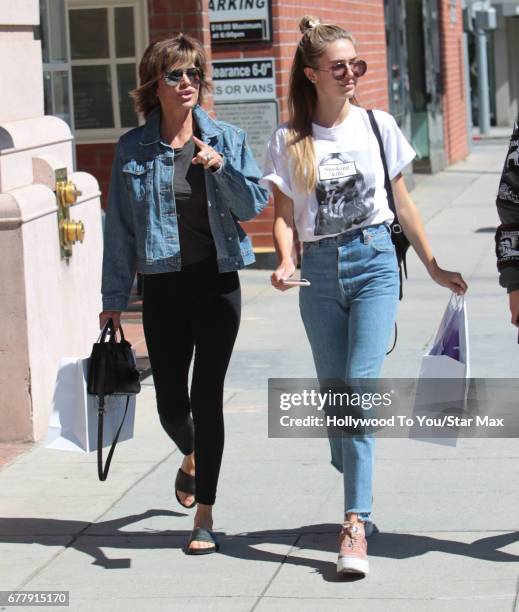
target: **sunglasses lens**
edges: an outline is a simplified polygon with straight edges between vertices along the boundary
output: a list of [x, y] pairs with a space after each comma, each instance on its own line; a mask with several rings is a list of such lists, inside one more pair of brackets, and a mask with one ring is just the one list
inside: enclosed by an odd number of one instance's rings
[[171, 70], [165, 74], [165, 79], [168, 84], [176, 86], [182, 79], [184, 74], [187, 76], [190, 82], [198, 84], [201, 80], [201, 71], [197, 68], [189, 68], [185, 70]]
[[176, 85], [179, 83], [182, 78], [183, 74], [183, 71], [179, 70], [174, 70], [167, 72], [165, 75], [165, 79], [169, 84]]
[[188, 77], [191, 82], [197, 82], [197, 83], [201, 80], [201, 76], [200, 72], [198, 68], [190, 68], [185, 71]]
[[367, 69], [367, 63], [363, 60], [358, 60], [358, 61], [354, 63], [352, 67], [354, 72], [355, 76], [360, 77], [364, 75], [366, 73]]
[[346, 74], [347, 69], [346, 65], [342, 64], [335, 66], [330, 70], [334, 79], [338, 80], [342, 80]]

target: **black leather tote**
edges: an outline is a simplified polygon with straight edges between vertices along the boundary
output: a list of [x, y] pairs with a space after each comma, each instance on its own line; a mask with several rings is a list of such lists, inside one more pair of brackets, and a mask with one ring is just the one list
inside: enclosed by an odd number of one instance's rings
[[[87, 392], [98, 397], [98, 435], [97, 454], [98, 476], [101, 481], [106, 481], [112, 457], [128, 411], [130, 396], [139, 393], [141, 387], [131, 344], [125, 340], [122, 327], [119, 328], [121, 337], [120, 343], [116, 341], [116, 332], [113, 320], [110, 318], [105, 325], [98, 340], [93, 346], [89, 361], [87, 387]], [[127, 395], [125, 411], [121, 422], [111, 447], [104, 468], [102, 455], [103, 445], [103, 425], [105, 410], [105, 396], [112, 395]]]
[[116, 394], [123, 395], [134, 395], [140, 392], [139, 375], [130, 343], [125, 340], [122, 327], [120, 327], [121, 342], [116, 342], [116, 334], [113, 321], [110, 317], [105, 325], [99, 339], [93, 346], [89, 365], [87, 389], [88, 393], [100, 397]]

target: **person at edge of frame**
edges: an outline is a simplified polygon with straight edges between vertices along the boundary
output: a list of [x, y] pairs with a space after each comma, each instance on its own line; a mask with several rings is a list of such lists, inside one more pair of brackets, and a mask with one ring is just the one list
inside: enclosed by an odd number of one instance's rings
[[[131, 93], [136, 111], [144, 113], [145, 125], [125, 133], [117, 144], [112, 170], [105, 230], [102, 284], [103, 310], [100, 314], [101, 328], [110, 316], [119, 328], [121, 311], [127, 307], [135, 272], [141, 272], [143, 279], [143, 325], [154, 381], [159, 418], [164, 429], [185, 456], [175, 479], [175, 494], [180, 504], [188, 509], [197, 505], [193, 529], [185, 550], [186, 554], [205, 554], [217, 551], [218, 543], [212, 530], [214, 505], [224, 443], [223, 400], [224, 380], [240, 323], [241, 290], [237, 271], [255, 261], [251, 241], [238, 222], [254, 218], [268, 202], [268, 190], [258, 184], [261, 173], [246, 142], [245, 133], [238, 127], [210, 118], [200, 105], [210, 85], [206, 79], [206, 59], [202, 45], [194, 38], [180, 33], [149, 44], [139, 64], [140, 85]], [[188, 390], [188, 374], [194, 352], [192, 383]]]
[[[379, 148], [366, 111], [359, 106], [355, 97], [357, 81], [367, 70], [367, 63], [358, 57], [354, 37], [339, 25], [325, 24], [310, 15], [300, 20], [301, 38], [293, 60], [289, 90], [289, 121], [274, 132], [269, 142], [263, 179], [273, 193], [275, 205], [274, 234], [279, 263], [271, 278], [272, 285], [283, 292], [289, 288], [284, 282], [293, 275], [295, 268], [291, 256], [294, 223], [303, 246], [301, 273], [312, 284], [299, 290], [300, 311], [312, 352], [319, 381], [375, 378], [379, 376], [396, 317], [399, 294], [399, 273], [389, 227], [393, 219], [384, 185], [384, 172]], [[339, 536], [337, 574], [352, 573], [366, 575], [369, 570], [366, 537], [373, 533], [372, 510], [372, 486], [375, 438], [371, 435], [329, 435], [332, 465], [344, 475], [344, 518]], [[440, 268], [433, 256], [418, 210], [408, 194], [401, 171], [416, 156], [391, 115], [377, 110], [375, 116], [381, 132], [400, 225], [434, 281], [460, 295], [466, 293], [467, 285], [460, 274]]]
[[501, 223], [497, 229], [495, 234], [497, 263], [500, 285], [508, 290], [511, 324], [519, 327], [519, 114], [513, 128], [508, 151], [505, 161], [500, 181], [496, 200], [497, 210]]

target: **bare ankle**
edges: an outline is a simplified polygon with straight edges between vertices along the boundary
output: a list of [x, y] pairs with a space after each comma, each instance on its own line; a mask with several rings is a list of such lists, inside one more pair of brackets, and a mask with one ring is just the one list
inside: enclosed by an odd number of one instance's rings
[[362, 522], [357, 513], [346, 513], [344, 521], [347, 522], [351, 523]]
[[185, 455], [182, 464], [184, 471], [188, 470], [190, 471], [194, 471], [195, 467], [195, 462], [194, 453], [189, 454], [191, 455]]

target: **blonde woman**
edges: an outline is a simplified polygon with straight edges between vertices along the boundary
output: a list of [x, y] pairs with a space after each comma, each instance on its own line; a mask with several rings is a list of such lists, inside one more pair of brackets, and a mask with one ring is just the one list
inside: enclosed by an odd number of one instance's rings
[[[355, 97], [357, 82], [366, 72], [368, 64], [359, 57], [352, 34], [337, 25], [321, 24], [318, 19], [306, 15], [300, 22], [302, 37], [293, 59], [289, 95], [289, 121], [277, 129], [270, 139], [264, 179], [272, 191], [275, 203], [274, 234], [279, 263], [271, 278], [273, 286], [282, 291], [289, 289], [285, 282], [295, 271], [292, 253], [294, 223], [303, 246], [301, 275], [312, 284], [299, 290], [300, 311], [312, 351], [318, 379], [375, 378], [379, 376], [396, 317], [399, 292], [399, 273], [389, 228], [393, 219], [384, 185], [384, 171], [379, 148], [366, 111], [357, 105]], [[366, 536], [374, 529], [371, 519], [374, 440], [372, 436], [329, 437], [332, 463], [344, 476], [344, 519], [339, 538], [338, 572], [369, 573]], [[433, 280], [459, 294], [468, 288], [460, 274], [441, 269], [434, 258], [418, 212], [407, 191], [401, 171], [416, 156], [391, 115], [376, 110], [374, 115], [380, 130], [400, 224]]]

